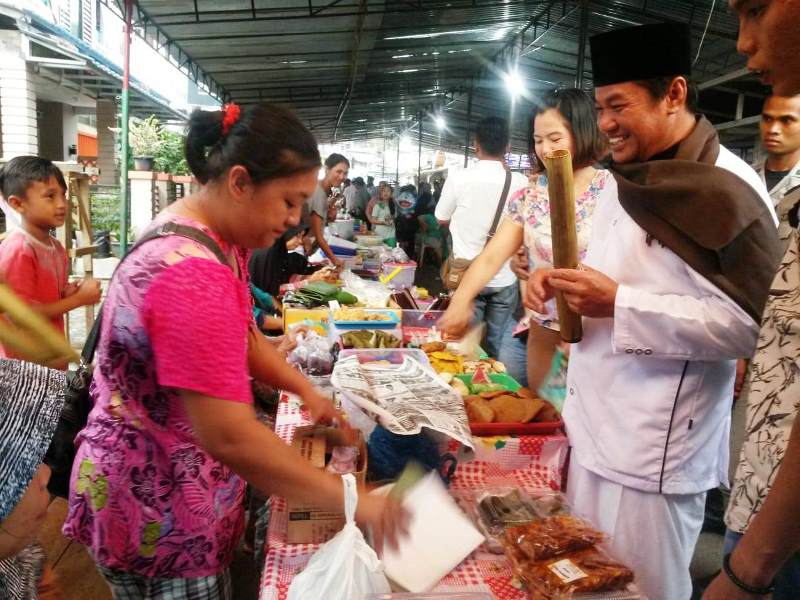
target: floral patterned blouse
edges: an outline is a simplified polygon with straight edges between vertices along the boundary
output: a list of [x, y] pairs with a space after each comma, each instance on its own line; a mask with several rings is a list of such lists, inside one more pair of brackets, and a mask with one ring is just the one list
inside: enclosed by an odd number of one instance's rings
[[207, 227], [189, 219], [167, 214], [157, 218], [154, 227], [168, 218], [200, 229], [215, 239], [226, 254], [237, 256], [239, 277], [200, 243], [176, 235], [152, 240], [135, 249], [115, 272], [103, 309], [101, 335], [91, 391], [94, 405], [86, 428], [78, 436], [79, 447], [73, 470], [65, 535], [89, 547], [96, 562], [102, 566], [148, 577], [171, 578], [203, 577], [218, 574], [228, 567], [243, 529], [243, 480], [211, 456], [199, 444], [177, 390], [186, 389], [227, 401], [249, 403], [252, 399], [247, 363], [247, 332], [252, 319], [245, 252], [227, 245]]
[[[528, 251], [530, 270], [553, 267], [553, 255], [548, 188], [548, 183], [546, 173], [532, 176], [529, 188], [521, 190], [509, 199], [505, 211], [505, 217], [524, 227], [524, 243]], [[604, 197], [616, 197], [617, 191], [616, 182], [608, 170], [597, 170], [588, 188], [576, 201], [576, 222], [579, 257], [583, 261], [591, 235], [591, 217], [597, 204]], [[555, 302], [552, 300], [547, 303], [546, 313], [539, 313], [526, 309], [526, 315], [542, 326], [555, 330], [559, 330]]]

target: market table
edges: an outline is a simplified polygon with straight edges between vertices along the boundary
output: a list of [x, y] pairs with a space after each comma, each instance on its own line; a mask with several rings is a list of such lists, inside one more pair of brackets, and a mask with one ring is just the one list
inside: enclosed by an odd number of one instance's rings
[[[522, 488], [530, 492], [560, 489], [568, 448], [567, 438], [561, 432], [550, 435], [508, 437], [474, 438], [476, 450], [474, 461], [460, 463], [451, 482], [450, 492], [456, 499], [469, 497], [478, 490], [494, 486], [508, 485]], [[285, 600], [293, 577], [319, 548], [319, 544], [288, 544], [286, 540], [288, 519], [286, 500], [274, 496], [271, 500], [265, 565], [261, 580], [261, 600]], [[504, 556], [487, 552], [481, 547], [438, 583], [434, 592], [462, 592], [467, 591], [488, 592], [500, 600], [524, 600], [526, 595], [511, 585], [512, 572]], [[287, 443], [291, 443], [296, 427], [311, 424], [307, 414], [292, 395], [282, 394], [276, 418], [276, 434]]]

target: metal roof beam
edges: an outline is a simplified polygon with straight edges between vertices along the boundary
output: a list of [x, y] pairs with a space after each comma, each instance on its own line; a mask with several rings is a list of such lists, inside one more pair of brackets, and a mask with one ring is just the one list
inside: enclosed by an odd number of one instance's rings
[[698, 89], [701, 90], [709, 89], [724, 83], [744, 77], [750, 74], [752, 72], [745, 67], [741, 68], [726, 74], [709, 80], [704, 81], [698, 84]]
[[[197, 78], [198, 68], [191, 70], [186, 68], [190, 64], [194, 64], [194, 59], [190, 56], [169, 37], [148, 15], [140, 6], [138, 2], [134, 0], [135, 22], [134, 32], [139, 27], [143, 27], [143, 33], [136, 32], [136, 35], [142, 39], [162, 56], [168, 60], [197, 84], [204, 83], [212, 97], [224, 99], [226, 95], [225, 90], [211, 78]], [[124, 10], [119, 0], [99, 0], [101, 4], [116, 12], [118, 17], [123, 18]], [[148, 26], [155, 29], [155, 42], [152, 35], [148, 36]], [[195, 11], [197, 7], [195, 2]]]

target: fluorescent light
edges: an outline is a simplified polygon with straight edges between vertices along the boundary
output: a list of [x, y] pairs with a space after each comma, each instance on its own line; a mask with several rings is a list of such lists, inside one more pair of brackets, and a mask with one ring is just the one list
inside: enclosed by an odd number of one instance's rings
[[395, 59], [399, 59], [412, 57], [415, 55], [411, 54], [401, 54], [397, 55], [393, 55], [392, 58]]
[[526, 91], [525, 84], [523, 80], [516, 69], [510, 71], [503, 76], [507, 88], [510, 94], [514, 97], [521, 95]]
[[383, 38], [385, 40], [423, 39], [439, 37], [449, 35], [464, 35], [487, 31], [487, 28], [479, 28], [475, 29], [458, 30], [438, 32], [408, 35], [402, 36], [395, 36]]
[[305, 60], [291, 60], [289, 61], [282, 61], [281, 64], [303, 64], [309, 62]]
[[449, 49], [448, 54], [462, 53], [467, 52], [471, 52], [472, 49], [471, 48], [468, 48], [464, 49], [454, 50], [450, 50]]
[[435, 117], [435, 123], [437, 128], [441, 130], [445, 128], [446, 124], [446, 122], [444, 118], [440, 115]]
[[420, 71], [420, 69], [415, 68], [412, 68], [408, 69], [404, 69], [391, 72], [393, 73], [411, 73]]

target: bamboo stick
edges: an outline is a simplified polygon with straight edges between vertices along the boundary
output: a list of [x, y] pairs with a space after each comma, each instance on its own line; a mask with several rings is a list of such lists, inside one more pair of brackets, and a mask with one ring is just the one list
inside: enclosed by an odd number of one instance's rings
[[63, 335], [59, 332], [43, 317], [31, 309], [5, 285], [0, 284], [0, 312], [4, 313], [17, 326], [13, 328], [4, 324], [0, 329], [0, 340], [13, 348], [27, 360], [43, 364], [64, 360], [78, 361], [79, 357], [68, 343]]
[[[570, 152], [566, 150], [557, 150], [546, 155], [544, 160], [547, 172], [554, 264], [554, 268], [577, 268], [579, 259], [578, 255], [572, 162]], [[570, 310], [561, 292], [556, 292], [556, 301], [559, 318], [561, 340], [577, 344], [582, 338], [581, 316]]]

